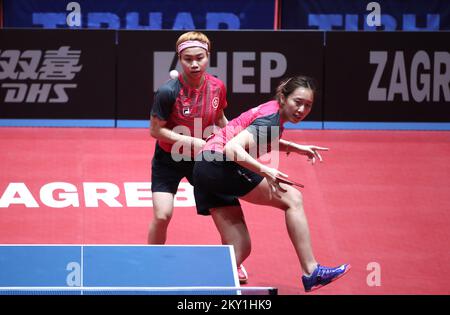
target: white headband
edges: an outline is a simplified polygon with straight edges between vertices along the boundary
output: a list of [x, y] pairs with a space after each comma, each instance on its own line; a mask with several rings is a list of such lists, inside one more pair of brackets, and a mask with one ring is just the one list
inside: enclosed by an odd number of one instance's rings
[[178, 45], [177, 49], [180, 54], [184, 49], [194, 47], [200, 47], [208, 51], [208, 45], [205, 43], [195, 40], [188, 40]]

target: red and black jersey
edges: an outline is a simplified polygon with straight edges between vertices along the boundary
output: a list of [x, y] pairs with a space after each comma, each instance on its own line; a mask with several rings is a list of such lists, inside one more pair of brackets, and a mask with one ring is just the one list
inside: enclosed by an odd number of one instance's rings
[[[226, 95], [226, 88], [222, 81], [205, 72], [204, 80], [200, 88], [193, 88], [184, 82], [182, 74], [176, 79], [169, 80], [159, 88], [155, 95], [154, 102], [152, 108], [151, 115], [167, 122], [166, 127], [170, 129], [177, 127], [191, 133], [188, 135], [204, 139], [208, 138], [212, 130], [205, 135], [205, 129], [214, 125], [218, 115], [227, 106]], [[172, 144], [158, 140], [160, 147], [167, 152], [171, 152]], [[181, 133], [186, 135], [186, 131]]]

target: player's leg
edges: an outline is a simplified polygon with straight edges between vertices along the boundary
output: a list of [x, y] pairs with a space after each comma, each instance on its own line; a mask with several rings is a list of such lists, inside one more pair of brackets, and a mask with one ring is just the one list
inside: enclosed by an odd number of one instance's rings
[[167, 236], [167, 231], [173, 212], [174, 194], [166, 192], [152, 192], [153, 210], [153, 218], [149, 226], [148, 239], [148, 244], [165, 244]]
[[242, 198], [242, 199], [252, 203], [271, 206], [285, 210], [285, 217], [288, 233], [294, 246], [303, 270], [302, 282], [306, 292], [310, 292], [328, 284], [338, 279], [348, 272], [351, 266], [348, 264], [344, 264], [337, 267], [327, 267], [319, 265], [314, 257], [311, 244], [309, 228], [306, 216], [304, 212], [302, 194], [296, 189], [291, 186], [283, 184], [282, 185], [287, 191], [283, 193], [280, 191], [279, 197], [271, 192], [271, 188], [265, 178], [256, 188]]
[[212, 209], [210, 210], [215, 225], [221, 236], [222, 244], [229, 245], [233, 245], [235, 252], [238, 276], [240, 283], [247, 283], [248, 279], [248, 275], [246, 270], [243, 265], [243, 263], [250, 254], [251, 250], [251, 241], [241, 206], [230, 206], [228, 207], [223, 207]]
[[304, 273], [308, 275], [312, 273], [317, 266], [317, 262], [314, 256], [312, 248], [308, 223], [303, 207], [303, 200], [301, 192], [291, 186], [282, 184], [287, 191], [283, 193], [280, 191], [280, 198], [271, 192], [271, 189], [266, 179], [265, 179], [260, 182], [258, 186], [246, 195], [240, 198], [251, 203], [275, 207], [285, 211], [285, 220], [289, 236], [293, 244], [302, 267]]
[[248, 278], [245, 268], [243, 268], [242, 264], [246, 258], [250, 255], [251, 249], [251, 241], [241, 206], [230, 206], [226, 207], [221, 207], [209, 210], [217, 229], [221, 236], [222, 244], [233, 245], [235, 253], [239, 279], [241, 283], [245, 283]]
[[156, 143], [154, 156], [152, 160], [152, 172], [151, 176], [152, 184], [153, 217], [148, 229], [148, 244], [163, 244], [166, 242], [168, 226], [172, 217], [173, 211], [174, 200], [180, 181], [185, 175], [185, 171], [183, 167], [184, 163], [178, 163], [173, 160], [171, 154], [162, 150]]
[[203, 161], [195, 163], [193, 180], [196, 205], [198, 214], [203, 215], [211, 215], [222, 240], [222, 244], [233, 245], [235, 253], [238, 270], [239, 281], [244, 284], [247, 280], [248, 276], [241, 263], [249, 256], [251, 249], [251, 241], [245, 221], [243, 212], [234, 190], [238, 192], [244, 189], [250, 190], [255, 186], [249, 187], [243, 187], [241, 182], [248, 186], [248, 180], [242, 177], [237, 173], [235, 168], [227, 163], [215, 163]]

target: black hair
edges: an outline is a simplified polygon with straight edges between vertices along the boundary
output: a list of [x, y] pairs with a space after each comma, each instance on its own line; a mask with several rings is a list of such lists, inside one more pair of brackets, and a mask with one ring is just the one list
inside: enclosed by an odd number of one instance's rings
[[293, 92], [298, 88], [301, 87], [309, 89], [315, 94], [317, 93], [316, 83], [314, 79], [310, 77], [302, 75], [298, 75], [300, 76], [290, 77], [285, 79], [281, 81], [276, 90], [275, 99], [281, 104], [281, 94], [286, 98]]

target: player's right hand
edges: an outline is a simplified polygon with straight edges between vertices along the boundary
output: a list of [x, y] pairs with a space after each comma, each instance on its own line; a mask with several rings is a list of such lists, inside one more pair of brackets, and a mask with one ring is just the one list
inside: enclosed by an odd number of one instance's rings
[[270, 193], [278, 197], [278, 198], [282, 198], [280, 193], [284, 193], [288, 191], [282, 187], [277, 179], [277, 177], [281, 177], [288, 178], [288, 175], [283, 173], [278, 170], [277, 169], [264, 166], [264, 168], [262, 168], [262, 174], [266, 179], [270, 187]]

